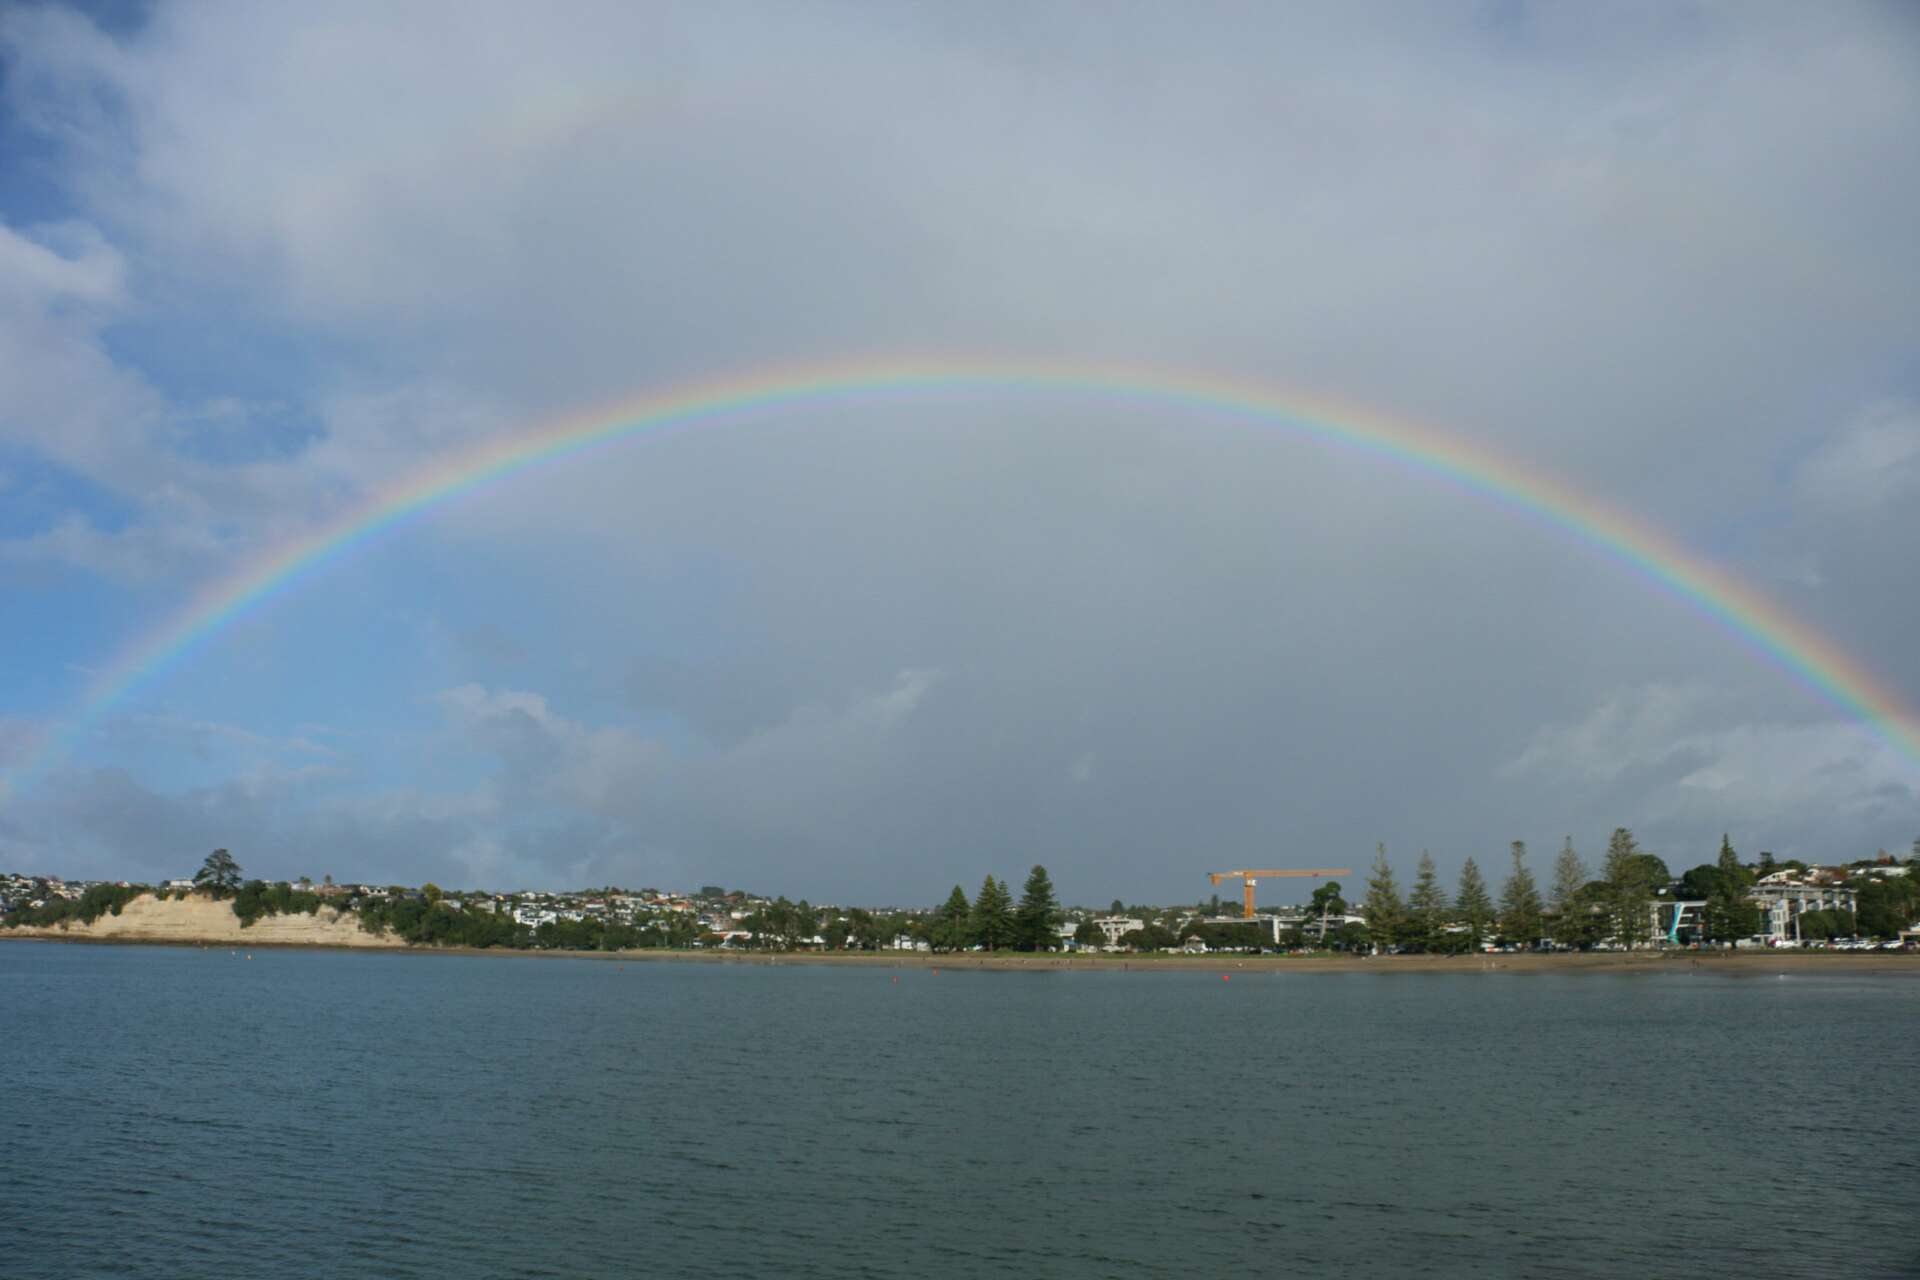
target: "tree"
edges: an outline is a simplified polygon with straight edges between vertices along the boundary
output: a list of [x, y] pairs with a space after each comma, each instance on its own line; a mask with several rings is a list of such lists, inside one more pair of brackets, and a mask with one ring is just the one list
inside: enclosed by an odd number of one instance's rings
[[1036, 864], [1031, 870], [1023, 888], [1023, 894], [1015, 915], [1017, 945], [1022, 950], [1031, 951], [1044, 949], [1055, 944], [1053, 928], [1058, 909], [1053, 887], [1044, 866]]
[[1501, 931], [1508, 940], [1531, 946], [1541, 937], [1542, 903], [1531, 870], [1525, 866], [1526, 848], [1524, 841], [1513, 841], [1510, 847], [1513, 867], [1503, 887], [1501, 898]]
[[1608, 889], [1610, 918], [1614, 937], [1629, 948], [1647, 943], [1652, 933], [1652, 868], [1640, 850], [1630, 830], [1622, 826], [1612, 833], [1602, 875]]
[[1728, 894], [1724, 893], [1708, 898], [1705, 910], [1705, 924], [1707, 936], [1713, 941], [1733, 942], [1760, 932], [1760, 907], [1748, 899], [1743, 892]]
[[1125, 907], [1121, 900], [1116, 898], [1111, 902], [1109, 910], [1109, 915], [1118, 917], [1125, 915]]
[[1725, 833], [1715, 864], [1695, 867], [1681, 878], [1678, 893], [1685, 898], [1705, 898], [1705, 935], [1713, 941], [1732, 942], [1755, 933], [1759, 928], [1759, 909], [1747, 898], [1753, 876], [1741, 863]]
[[936, 913], [931, 944], [937, 950], [956, 951], [968, 946], [970, 935], [970, 920], [972, 909], [962, 887], [956, 884], [945, 902]]
[[1406, 926], [1406, 911], [1394, 873], [1387, 860], [1384, 843], [1376, 845], [1376, 856], [1368, 877], [1366, 897], [1362, 909], [1372, 941], [1382, 947], [1391, 946], [1399, 940]]
[[1797, 920], [1797, 929], [1801, 938], [1811, 941], [1819, 941], [1837, 937], [1853, 937], [1856, 927], [1853, 913], [1840, 910], [1818, 910], [1801, 913]]
[[1730, 880], [1745, 880], [1747, 873], [1730, 842], [1729, 834], [1723, 833], [1723, 839], [1717, 860], [1717, 869]]
[[847, 925], [850, 939], [854, 946], [863, 950], [878, 950], [882, 943], [899, 934], [901, 929], [888, 926], [866, 909], [854, 907], [847, 914]]
[[422, 886], [422, 894], [430, 905], [440, 902], [444, 896], [444, 892], [436, 883], [428, 882]]
[[1573, 917], [1574, 903], [1590, 872], [1575, 850], [1569, 835], [1555, 861], [1554, 877], [1549, 896], [1549, 907], [1554, 917], [1552, 936], [1556, 942], [1566, 946], [1576, 945], [1580, 922]]
[[972, 907], [969, 924], [973, 941], [991, 951], [1009, 944], [1016, 937], [1016, 925], [1011, 897], [1005, 886], [989, 874], [985, 879]]
[[1372, 937], [1366, 925], [1353, 922], [1346, 922], [1333, 932], [1329, 940], [1331, 947], [1352, 951], [1364, 950], [1372, 945]]
[[1311, 910], [1318, 919], [1321, 938], [1326, 938], [1329, 916], [1343, 916], [1347, 915], [1348, 905], [1343, 898], [1340, 884], [1336, 881], [1330, 881], [1314, 889], [1310, 897]]
[[225, 848], [213, 850], [193, 877], [196, 888], [205, 889], [216, 900], [237, 892], [242, 885], [243, 879], [240, 867]]
[[1408, 914], [1407, 941], [1424, 949], [1434, 950], [1445, 926], [1449, 904], [1445, 893], [1438, 880], [1435, 865], [1430, 853], [1423, 850], [1418, 866], [1416, 880], [1408, 899]]
[[1860, 933], [1885, 938], [1894, 937], [1909, 924], [1920, 893], [1920, 884], [1910, 875], [1899, 877], [1871, 877], [1858, 888], [1857, 920]]
[[1149, 923], [1143, 929], [1130, 932], [1122, 936], [1121, 942], [1130, 949], [1140, 951], [1158, 951], [1178, 946], [1180, 940], [1174, 931], [1158, 923]]
[[1470, 856], [1463, 864], [1455, 897], [1455, 915], [1466, 925], [1470, 944], [1477, 947], [1484, 941], [1494, 920], [1494, 906], [1484, 880], [1474, 860]]
[[1097, 948], [1105, 944], [1105, 932], [1090, 920], [1082, 920], [1074, 931], [1074, 941], [1079, 946]]

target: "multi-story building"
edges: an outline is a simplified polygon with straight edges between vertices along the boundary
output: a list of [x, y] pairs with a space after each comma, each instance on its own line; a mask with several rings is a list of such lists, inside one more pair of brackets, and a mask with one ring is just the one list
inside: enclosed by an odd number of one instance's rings
[[1799, 938], [1798, 922], [1801, 915], [1813, 911], [1841, 911], [1851, 913], [1857, 909], [1857, 892], [1846, 886], [1840, 873], [1821, 868], [1812, 868], [1804, 872], [1790, 871], [1775, 872], [1763, 877], [1751, 889], [1749, 896], [1762, 910], [1762, 935], [1771, 942]]

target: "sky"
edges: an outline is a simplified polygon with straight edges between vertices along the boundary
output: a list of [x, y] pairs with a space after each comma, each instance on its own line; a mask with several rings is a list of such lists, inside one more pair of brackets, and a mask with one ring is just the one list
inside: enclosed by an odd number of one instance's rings
[[1920, 706], [1920, 20], [1899, 4], [758, 5], [161, 3], [0, 7], [0, 868], [136, 880], [188, 874], [217, 846], [255, 875], [505, 888], [728, 885], [831, 902], [921, 903], [1044, 863], [1067, 902], [1195, 901], [1223, 868], [1366, 866], [1379, 843], [1404, 878], [1427, 849], [1449, 880], [1469, 855], [1498, 880], [1518, 839], [1541, 877], [1566, 838], [1595, 866], [1618, 825], [1678, 870], [1712, 858], [1725, 832], [1743, 854], [1850, 860], [1920, 839], [1920, 759], [1678, 596], [1581, 538], [1414, 467], [1192, 404], [1016, 387], [792, 403], [626, 440], [465, 491], [318, 567], [107, 700], [95, 685], [208, 591], [417, 478], [600, 405], [784, 370], [942, 360], [1159, 370], [1357, 405], [1554, 478], [1705, 557]]

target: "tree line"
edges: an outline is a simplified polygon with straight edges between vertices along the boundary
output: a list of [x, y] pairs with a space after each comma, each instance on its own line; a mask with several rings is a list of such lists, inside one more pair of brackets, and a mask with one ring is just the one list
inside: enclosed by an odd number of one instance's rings
[[[1559, 853], [1545, 894], [1535, 881], [1522, 840], [1509, 846], [1510, 867], [1496, 898], [1474, 859], [1465, 860], [1452, 894], [1441, 885], [1432, 857], [1423, 851], [1411, 889], [1403, 893], [1382, 845], [1377, 847], [1360, 910], [1365, 924], [1350, 923], [1339, 883], [1317, 886], [1309, 908], [1323, 945], [1457, 953], [1497, 942], [1587, 948], [1608, 940], [1632, 946], [1653, 941], [1655, 892], [1671, 884], [1676, 898], [1706, 902], [1702, 932], [1708, 941], [1731, 942], [1759, 932], [1761, 910], [1747, 898], [1758, 878], [1781, 866], [1804, 869], [1798, 862], [1776, 863], [1769, 853], [1749, 868], [1724, 835], [1718, 858], [1673, 878], [1664, 860], [1640, 848], [1630, 829], [1614, 830], [1599, 876], [1594, 878], [1569, 838]], [[301, 887], [246, 878], [228, 850], [218, 849], [194, 876], [195, 892], [231, 901], [243, 928], [268, 915], [316, 912], [325, 904], [355, 914], [362, 929], [418, 945], [599, 950], [692, 946], [721, 939], [680, 912], [643, 924], [587, 917], [528, 925], [503, 912], [460, 909], [434, 885], [341, 903]], [[740, 922], [752, 948], [783, 950], [809, 945], [874, 951], [903, 936], [940, 953], [970, 949], [1038, 951], [1057, 946], [1062, 912], [1045, 866], [1034, 865], [1016, 902], [1006, 883], [989, 873], [971, 900], [959, 884], [932, 913], [878, 913], [859, 908], [825, 910], [781, 897], [760, 906]], [[1801, 937], [1894, 936], [1920, 914], [1920, 871], [1903, 876], [1856, 878], [1858, 912], [1808, 912], [1798, 917]], [[1146, 927], [1125, 936], [1125, 945], [1138, 950], [1168, 949], [1195, 935], [1212, 947], [1262, 945], [1269, 941], [1249, 925], [1182, 920], [1177, 912], [1115, 903], [1110, 913], [1141, 918]], [[48, 925], [115, 914], [148, 886], [93, 885], [77, 899], [58, 898], [5, 915], [7, 925]], [[1104, 945], [1104, 933], [1088, 919], [1072, 935], [1082, 945]], [[1290, 946], [1306, 945], [1306, 931], [1298, 926], [1282, 941]], [[1920, 840], [1909, 866], [1920, 867]]]
[[[1564, 947], [1587, 948], [1608, 940], [1632, 947], [1652, 942], [1657, 891], [1672, 884], [1677, 900], [1705, 901], [1701, 931], [1706, 941], [1727, 943], [1754, 936], [1761, 928], [1761, 908], [1748, 899], [1757, 880], [1780, 866], [1765, 854], [1756, 870], [1743, 863], [1725, 835], [1716, 861], [1693, 868], [1675, 880], [1663, 859], [1640, 848], [1630, 828], [1613, 831], [1599, 876], [1593, 878], [1569, 837], [1555, 860], [1550, 886], [1543, 897], [1528, 866], [1526, 843], [1514, 840], [1509, 849], [1511, 865], [1496, 901], [1474, 859], [1465, 860], [1452, 896], [1440, 885], [1431, 855], [1423, 852], [1411, 890], [1403, 896], [1383, 846], [1378, 846], [1362, 908], [1370, 941], [1378, 946], [1424, 951], [1464, 951], [1493, 941], [1531, 946], [1546, 940]], [[1920, 886], [1912, 875], [1889, 878], [1871, 877], [1857, 887], [1859, 912], [1809, 912], [1800, 917], [1802, 937], [1852, 936], [1856, 931], [1892, 937], [1920, 910]]]

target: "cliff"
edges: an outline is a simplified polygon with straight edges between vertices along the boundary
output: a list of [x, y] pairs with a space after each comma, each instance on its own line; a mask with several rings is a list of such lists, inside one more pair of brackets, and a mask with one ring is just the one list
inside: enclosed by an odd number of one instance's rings
[[354, 918], [323, 907], [318, 913], [263, 916], [244, 929], [228, 901], [214, 901], [195, 895], [183, 901], [142, 894], [126, 904], [120, 915], [104, 914], [88, 925], [73, 920], [56, 926], [0, 928], [0, 937], [54, 938], [81, 941], [148, 942], [234, 946], [284, 945], [371, 948], [402, 948], [406, 944], [364, 932]]

